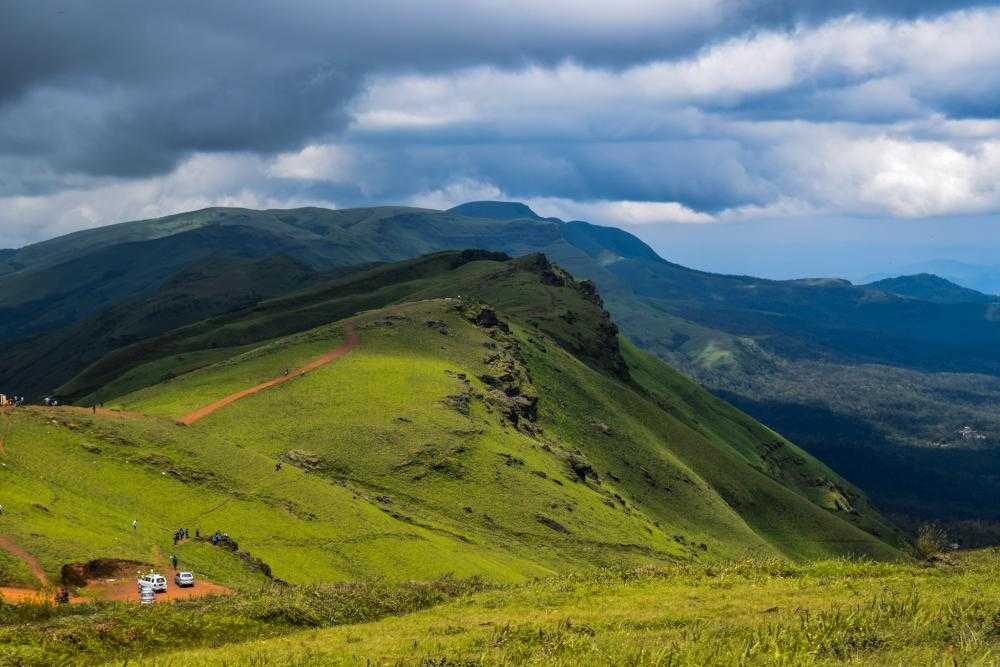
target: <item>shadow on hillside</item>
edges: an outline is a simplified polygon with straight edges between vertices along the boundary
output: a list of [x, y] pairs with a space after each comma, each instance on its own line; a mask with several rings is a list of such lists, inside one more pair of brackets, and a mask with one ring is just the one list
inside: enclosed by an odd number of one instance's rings
[[1000, 477], [1000, 451], [932, 448], [900, 447], [871, 425], [860, 421], [855, 417], [810, 405], [750, 400], [735, 393], [722, 391], [718, 395], [784, 435], [865, 491], [877, 506], [885, 511], [928, 519], [977, 519], [1000, 520], [1000, 506], [996, 502], [997, 481]]

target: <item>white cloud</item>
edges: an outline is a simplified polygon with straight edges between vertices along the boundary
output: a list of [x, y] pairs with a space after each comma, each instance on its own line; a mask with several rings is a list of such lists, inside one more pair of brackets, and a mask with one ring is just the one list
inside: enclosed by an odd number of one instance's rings
[[978, 143], [966, 151], [943, 141], [921, 141], [885, 135], [867, 136], [850, 136], [840, 133], [829, 133], [825, 136], [813, 136], [808, 146], [785, 145], [777, 159], [788, 175], [790, 187], [826, 211], [847, 211], [865, 214], [887, 213], [897, 217], [914, 218], [956, 214], [977, 214], [995, 211], [1000, 207], [1000, 187], [995, 176], [1000, 168], [1000, 141], [994, 140]]
[[346, 182], [353, 176], [355, 163], [353, 155], [346, 149], [335, 144], [317, 144], [313, 143], [296, 152], [283, 153], [276, 156], [267, 171], [269, 175], [282, 178], [336, 182]]
[[562, 198], [531, 198], [526, 201], [542, 217], [558, 217], [564, 219], [580, 219], [600, 224], [621, 225], [641, 225], [670, 223], [701, 224], [715, 222], [715, 216], [693, 210], [676, 202], [648, 202], [621, 200], [617, 201], [578, 201]]
[[288, 208], [311, 205], [335, 207], [334, 202], [269, 194], [269, 164], [262, 159], [242, 154], [198, 154], [183, 163], [173, 172], [166, 176], [132, 181], [96, 180], [86, 186], [49, 195], [0, 197], [0, 247], [16, 247], [39, 238], [49, 238], [81, 229], [130, 220], [151, 218], [214, 206], [225, 206], [255, 208]]
[[618, 70], [588, 67], [570, 60], [552, 67], [533, 65], [509, 70], [485, 65], [442, 74], [391, 74], [373, 78], [364, 94], [352, 106], [357, 128], [374, 130], [403, 129], [475, 122], [488, 123], [556, 111], [570, 115], [586, 115], [610, 103], [632, 115], [636, 105], [680, 107], [708, 103], [735, 105], [750, 96], [786, 90], [806, 83], [819, 90], [854, 85], [852, 105], [861, 104], [865, 92], [876, 97], [890, 96], [892, 105], [915, 109], [915, 98], [935, 98], [940, 91], [975, 89], [975, 81], [1000, 83], [997, 67], [1000, 62], [1000, 9], [952, 13], [936, 19], [909, 22], [875, 21], [854, 15], [813, 28], [802, 28], [789, 32], [764, 32], [721, 42], [688, 59], [655, 61]]
[[499, 200], [508, 198], [494, 185], [473, 179], [465, 178], [449, 183], [441, 188], [416, 194], [410, 199], [409, 203], [417, 207], [444, 210], [469, 201], [494, 200]]
[[[715, 179], [732, 179], [736, 164], [751, 182], [767, 181], [771, 201], [733, 206], [718, 216], [733, 219], [813, 212], [911, 217], [988, 212], [1000, 209], [1000, 197], [990, 177], [1000, 131], [997, 121], [953, 119], [937, 107], [966, 103], [954, 95], [1000, 95], [1000, 8], [990, 8], [910, 21], [873, 20], [855, 15], [788, 32], [763, 32], [724, 41], [684, 60], [657, 61], [616, 70], [590, 67], [569, 60], [553, 66], [532, 65], [511, 69], [483, 65], [449, 73], [388, 75], [375, 78], [352, 107], [356, 137], [389, 132], [402, 143], [409, 135], [423, 142], [437, 135], [443, 141], [551, 144], [550, 153], [579, 154], [600, 142], [633, 142], [635, 159], [650, 164], [642, 186], [652, 191], [649, 174], [659, 173], [642, 144], [659, 141], [728, 143], [727, 170], [718, 170]], [[661, 220], [708, 221], [714, 216], [693, 209], [676, 195], [664, 203], [617, 201], [612, 192], [594, 191], [589, 199], [617, 202], [589, 209], [612, 220], [641, 224]], [[769, 120], [767, 110], [756, 112], [753, 103], [760, 95], [780, 94], [781, 115], [805, 114], [798, 120]], [[704, 200], [713, 187], [712, 174], [695, 176], [687, 186], [692, 200]], [[726, 112], [747, 104], [749, 109], [733, 118]], [[673, 183], [663, 183], [662, 191], [678, 191]]]

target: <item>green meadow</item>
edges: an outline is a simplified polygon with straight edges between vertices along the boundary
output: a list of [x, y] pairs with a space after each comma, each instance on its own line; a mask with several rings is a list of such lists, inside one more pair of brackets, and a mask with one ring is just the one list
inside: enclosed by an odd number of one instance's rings
[[[223, 650], [171, 656], [170, 661], [250, 664], [331, 662], [381, 655], [389, 662], [440, 664], [592, 661], [610, 664], [697, 664], [710, 648], [792, 640], [726, 605], [748, 605], [755, 594], [790, 599], [799, 590], [820, 614], [850, 601], [846, 588], [915, 573], [936, 587], [935, 571], [908, 564], [909, 545], [858, 490], [800, 449], [620, 337], [593, 290], [537, 257], [509, 260], [440, 256], [337, 280], [333, 287], [270, 302], [257, 309], [169, 335], [171, 350], [128, 366], [90, 399], [107, 409], [31, 407], [10, 411], [0, 476], [0, 532], [36, 557], [54, 583], [64, 564], [119, 558], [160, 569], [175, 554], [182, 567], [234, 591], [231, 597], [162, 604], [131, 615], [127, 604], [99, 601], [66, 609], [0, 605], [0, 655], [11, 664], [41, 664], [71, 657], [92, 661], [224, 646]], [[191, 411], [294, 369], [343, 344], [348, 322], [358, 332], [358, 346], [325, 366], [232, 403], [187, 426], [176, 421]], [[32, 585], [24, 564], [0, 551], [0, 587]], [[200, 538], [172, 544], [175, 529], [231, 535], [239, 549], [219, 548]], [[761, 623], [803, 623], [786, 601], [760, 617]], [[812, 586], [835, 578], [845, 590], [823, 606]], [[978, 561], [966, 565], [969, 577], [985, 575]], [[652, 654], [639, 651], [649, 641], [660, 646]], [[671, 658], [675, 643], [687, 658]]]
[[1000, 552], [990, 550], [960, 554], [936, 566], [841, 559], [798, 563], [775, 559], [604, 569], [560, 575], [518, 584], [491, 584], [478, 580], [441, 579], [424, 583], [391, 584], [375, 580], [355, 584], [264, 588], [238, 596], [204, 599], [140, 609], [124, 603], [99, 603], [63, 608], [33, 605], [0, 606], [0, 664], [143, 664], [174, 667], [190, 665], [653, 665], [994, 665], [1000, 658], [1000, 580]]
[[294, 633], [278, 639], [246, 642], [219, 650], [199, 650], [148, 660], [155, 665], [319, 665], [407, 664], [434, 665], [763, 665], [994, 665], [1000, 658], [1000, 558], [996, 551], [965, 554], [958, 563], [944, 568], [838, 560], [796, 565], [777, 560], [743, 561], [712, 566], [674, 566], [567, 576], [465, 596], [424, 611], [368, 623]]

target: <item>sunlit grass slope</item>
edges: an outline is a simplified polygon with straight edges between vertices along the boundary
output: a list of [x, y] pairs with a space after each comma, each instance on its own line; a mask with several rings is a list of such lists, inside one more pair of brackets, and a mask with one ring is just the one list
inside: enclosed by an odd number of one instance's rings
[[[622, 377], [606, 370], [619, 350], [617, 337], [592, 333], [601, 329], [601, 308], [573, 283], [547, 284], [538, 277], [551, 267], [484, 260], [449, 271], [448, 291], [462, 298], [425, 299], [365, 313], [355, 318], [362, 342], [351, 354], [305, 377], [239, 401], [190, 427], [201, 441], [233, 439], [271, 459], [308, 456], [317, 475], [362, 486], [371, 495], [387, 498], [387, 510], [442, 524], [461, 538], [509, 549], [530, 559], [546, 553], [584, 562], [634, 559], [716, 558], [754, 552], [804, 557], [855, 553], [891, 558], [896, 552], [869, 533], [895, 537], [855, 489], [776, 434], [714, 398], [660, 362], [626, 344], [623, 351], [631, 373]], [[262, 381], [310, 359], [335, 344], [336, 324], [275, 341], [250, 352], [123, 397], [115, 404], [124, 409], [177, 417], [234, 389]], [[512, 367], [517, 391], [537, 401], [537, 418], [513, 423], [490, 383]], [[510, 335], [470, 322], [469, 304], [480, 300], [495, 305], [513, 327]], [[431, 283], [410, 297], [433, 296], [445, 287]], [[468, 415], [454, 405], [464, 396], [468, 397]]]
[[142, 662], [161, 666], [293, 664], [326, 665], [390, 664], [589, 665], [681, 666], [810, 665], [993, 665], [1000, 659], [996, 620], [1000, 612], [1000, 583], [996, 551], [966, 554], [958, 566], [944, 569], [920, 566], [824, 561], [798, 566], [775, 561], [742, 562], [720, 566], [676, 566], [632, 572], [614, 571], [549, 580], [465, 597], [428, 610], [370, 623], [301, 632], [280, 638], [162, 656]]
[[[181, 526], [207, 534], [217, 529], [232, 534], [245, 549], [271, 566], [275, 576], [294, 582], [341, 580], [383, 576], [393, 579], [426, 578], [454, 571], [466, 575], [489, 572], [500, 580], [548, 571], [499, 553], [494, 553], [391, 516], [349, 486], [333, 483], [290, 466], [276, 473], [275, 461], [232, 439], [202, 440], [170, 421], [153, 418], [113, 419], [75, 411], [30, 409], [17, 413], [0, 477], [5, 505], [0, 530], [38, 558], [52, 579], [57, 581], [62, 564], [100, 558], [121, 558], [162, 565], [170, 553], [176, 553], [185, 567], [234, 587], [255, 586], [264, 580], [230, 552], [193, 541], [174, 547], [170, 536]], [[137, 531], [130, 528], [133, 518], [140, 522]], [[25, 583], [23, 576], [5, 583]]]
[[[170, 536], [176, 527], [229, 532], [245, 550], [270, 565], [274, 576], [295, 583], [354, 580], [378, 575], [394, 580], [433, 578], [447, 573], [507, 581], [611, 565], [711, 561], [750, 555], [801, 558], [859, 555], [882, 559], [899, 558], [896, 536], [853, 488], [795, 447], [619, 338], [591, 285], [575, 281], [540, 257], [462, 261], [436, 256], [429, 267], [408, 264], [406, 286], [386, 279], [388, 269], [366, 274], [371, 297], [358, 282], [273, 303], [227, 320], [221, 328], [265, 335], [297, 321], [307, 324], [297, 333], [247, 343], [213, 327], [186, 329], [171, 336], [189, 350], [136, 366], [119, 380], [119, 389], [141, 387], [106, 402], [121, 415], [92, 414], [83, 408], [27, 409], [13, 412], [0, 479], [6, 512], [0, 518], [0, 530], [36, 555], [54, 578], [62, 564], [106, 556], [153, 562], [173, 551]], [[341, 344], [348, 319], [361, 340], [350, 353], [301, 377], [244, 398], [186, 427], [175, 420], [201, 406], [296, 367]], [[225, 584], [247, 588], [262, 579], [231, 553], [202, 544], [179, 546], [180, 561]], [[382, 304], [312, 327], [318, 314], [368, 300]], [[12, 582], [24, 576], [4, 565]]]

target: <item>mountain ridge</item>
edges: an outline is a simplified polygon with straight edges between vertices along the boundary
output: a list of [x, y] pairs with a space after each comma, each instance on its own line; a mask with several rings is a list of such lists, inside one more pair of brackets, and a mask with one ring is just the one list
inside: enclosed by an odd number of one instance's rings
[[[393, 206], [337, 210], [306, 208], [285, 210], [213, 209], [94, 230], [19, 251], [13, 260], [27, 266], [7, 275], [0, 290], [0, 335], [12, 352], [0, 361], [0, 383], [14, 394], [18, 385], [37, 387], [31, 395], [54, 391], [82, 369], [64, 355], [44, 351], [65, 349], [68, 327], [127, 304], [158, 303], [171, 276], [205, 260], [207, 243], [186, 243], [184, 239], [215, 239], [223, 260], [227, 236], [235, 259], [253, 261], [279, 252], [313, 272], [310, 280], [433, 252], [478, 247], [515, 256], [541, 252], [575, 277], [593, 280], [623, 334], [753, 415], [776, 425], [896, 511], [957, 512], [965, 516], [995, 515], [980, 499], [1000, 470], [988, 451], [1000, 438], [1000, 418], [983, 408], [1000, 395], [1000, 359], [996, 356], [1000, 311], [991, 303], [936, 303], [835, 280], [777, 281], [696, 271], [664, 260], [643, 242], [625, 231], [578, 221], [526, 218], [519, 204], [489, 203], [496, 218], [465, 217], [454, 212]], [[143, 235], [149, 261], [123, 262], [124, 243]], [[38, 357], [66, 360], [58, 375], [29, 372]], [[986, 438], [972, 443], [959, 434], [968, 425]], [[82, 274], [99, 276], [93, 285], [76, 285]], [[890, 482], [905, 476], [913, 481], [908, 489]], [[954, 482], [931, 472], [943, 466]], [[897, 401], [897, 390], [906, 391], [907, 401]], [[926, 461], [915, 469], [906, 459]], [[860, 461], [885, 462], [883, 469]], [[266, 298], [247, 290], [244, 298]]]
[[[273, 576], [296, 585], [377, 577], [397, 581], [457, 574], [510, 583], [566, 571], [759, 556], [801, 559], [841, 556], [900, 560], [906, 542], [856, 487], [784, 438], [731, 407], [618, 335], [596, 289], [536, 254], [518, 258], [477, 250], [447, 251], [352, 273], [162, 334], [155, 343], [112, 358], [114, 372], [78, 402], [96, 409], [32, 406], [3, 412], [11, 425], [4, 452], [4, 531], [54, 579], [66, 564], [117, 558], [142, 565], [152, 553], [173, 553], [202, 577], [226, 586], [251, 590]], [[238, 542], [239, 554], [198, 539], [169, 543], [169, 526], [187, 526], [204, 536], [217, 529]], [[38, 488], [60, 488], [39, 511]]]

